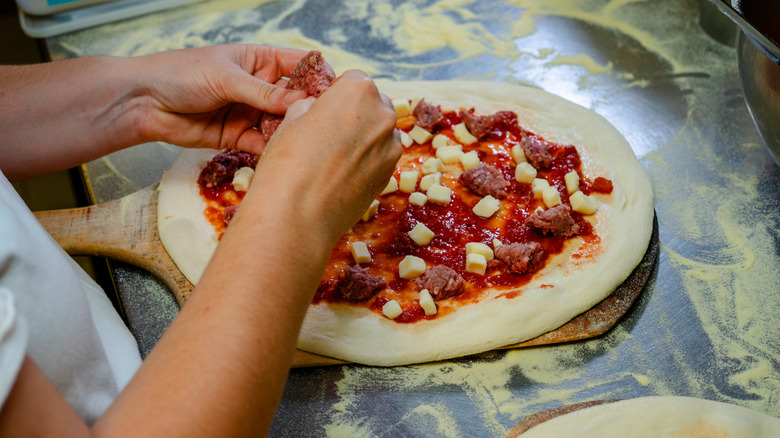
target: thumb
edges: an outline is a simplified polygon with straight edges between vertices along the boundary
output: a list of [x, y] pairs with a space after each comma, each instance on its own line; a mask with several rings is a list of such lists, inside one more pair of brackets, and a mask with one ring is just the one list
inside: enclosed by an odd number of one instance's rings
[[246, 104], [263, 111], [275, 114], [285, 114], [289, 106], [300, 99], [304, 99], [307, 95], [306, 91], [286, 89], [280, 86], [263, 81], [244, 72], [229, 82], [227, 98], [232, 101]]
[[302, 99], [298, 100], [291, 104], [287, 110], [285, 117], [285, 120], [292, 120], [296, 119], [308, 111], [316, 99], [312, 97]]

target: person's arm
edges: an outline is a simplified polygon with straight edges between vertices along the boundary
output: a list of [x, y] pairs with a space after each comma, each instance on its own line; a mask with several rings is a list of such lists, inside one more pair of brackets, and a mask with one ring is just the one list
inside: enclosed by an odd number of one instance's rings
[[0, 170], [13, 182], [78, 165], [127, 147], [149, 141], [164, 141], [186, 147], [241, 148], [258, 152], [265, 143], [258, 131], [254, 129], [264, 111], [282, 114], [292, 102], [305, 96], [303, 92], [288, 90], [273, 84], [290, 71], [305, 51], [246, 45], [230, 45], [167, 52], [135, 58], [98, 56], [25, 66], [0, 66], [0, 166]]
[[[402, 151], [394, 128], [396, 117], [388, 98], [381, 96], [366, 74], [352, 71], [342, 76], [317, 101], [301, 100], [291, 106], [286, 119], [265, 149], [251, 186], [192, 296], [120, 396], [90, 430], [78, 422], [63, 422], [74, 429], [61, 431], [62, 436], [76, 436], [80, 433], [96, 436], [257, 436], [267, 433], [283, 389], [302, 320], [336, 239], [354, 224], [387, 182]], [[57, 420], [68, 418], [62, 398], [48, 397], [43, 405], [14, 404], [36, 396], [26, 393], [41, 377], [34, 367], [30, 373], [21, 373], [0, 414], [0, 424], [17, 425], [34, 416], [37, 428], [55, 430]]]

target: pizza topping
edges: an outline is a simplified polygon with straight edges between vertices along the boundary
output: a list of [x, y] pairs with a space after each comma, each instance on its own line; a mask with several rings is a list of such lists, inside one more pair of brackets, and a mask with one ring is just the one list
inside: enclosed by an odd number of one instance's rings
[[501, 205], [499, 200], [489, 195], [483, 198], [476, 204], [472, 210], [474, 213], [476, 215], [483, 218], [489, 218], [499, 210]]
[[400, 131], [400, 141], [403, 147], [407, 148], [413, 145], [414, 144], [414, 140], [408, 133], [404, 131]]
[[[292, 71], [286, 88], [294, 90], [304, 90], [309, 96], [318, 97], [330, 86], [335, 77], [333, 70], [326, 64], [321, 52], [312, 50], [296, 64]], [[266, 113], [261, 117], [260, 130], [267, 142], [276, 131], [285, 116]]]
[[546, 187], [542, 192], [542, 199], [546, 207], [551, 208], [558, 205], [562, 203], [560, 195], [556, 187]]
[[536, 169], [528, 162], [521, 162], [516, 166], [515, 173], [515, 178], [517, 182], [524, 183], [531, 183], [536, 177], [538, 173]]
[[483, 243], [477, 242], [470, 242], [466, 244], [465, 249], [467, 255], [474, 253], [481, 254], [488, 261], [494, 259], [494, 254], [492, 249], [487, 245]]
[[598, 209], [598, 201], [591, 196], [585, 195], [582, 191], [578, 191], [570, 196], [569, 200], [572, 206], [572, 209], [577, 212], [586, 215], [594, 214]]
[[524, 152], [526, 158], [535, 168], [540, 169], [548, 168], [552, 165], [553, 157], [550, 152], [551, 144], [537, 137], [524, 136], [521, 142], [521, 146]]
[[564, 179], [568, 195], [570, 195], [579, 190], [579, 176], [576, 171], [570, 171], [564, 175]]
[[380, 196], [390, 193], [395, 192], [398, 188], [398, 183], [394, 176], [393, 178], [392, 175], [386, 186], [380, 194]]
[[413, 279], [418, 277], [424, 273], [427, 267], [424, 260], [415, 256], [408, 255], [403, 258], [399, 264], [398, 271], [400, 277], [404, 279]]
[[443, 134], [438, 134], [433, 137], [432, 143], [432, 147], [437, 150], [439, 147], [446, 146], [450, 146], [454, 144], [449, 137]]
[[231, 205], [226, 207], [224, 212], [223, 215], [223, 219], [225, 226], [227, 226], [233, 218], [239, 207], [238, 203], [237, 205]]
[[366, 243], [361, 241], [357, 241], [351, 243], [350, 247], [353, 258], [357, 264], [364, 263], [370, 263], [372, 260], [372, 258]]
[[460, 158], [463, 154], [462, 145], [453, 145], [451, 146], [443, 146], [437, 149], [436, 150], [436, 157], [444, 164], [453, 164], [459, 162]]
[[419, 302], [420, 306], [423, 310], [426, 316], [431, 316], [437, 314], [437, 308], [433, 298], [430, 293], [427, 289], [422, 289], [419, 294]]
[[507, 190], [510, 184], [499, 170], [492, 166], [484, 164], [472, 169], [467, 170], [460, 174], [458, 181], [474, 193], [480, 196], [485, 196], [490, 195], [496, 198], [505, 198], [508, 194]]
[[391, 300], [387, 302], [382, 306], [382, 312], [386, 317], [390, 319], [394, 319], [401, 315], [403, 311], [399, 303], [395, 300]]
[[403, 171], [400, 175], [398, 186], [399, 190], [406, 193], [412, 193], [417, 185], [417, 181], [419, 177], [418, 171]]
[[436, 173], [431, 173], [424, 176], [422, 178], [420, 181], [420, 190], [426, 191], [433, 185], [440, 185], [441, 179], [441, 173], [435, 172]]
[[541, 178], [535, 178], [532, 182], [532, 191], [534, 198], [538, 199], [542, 199], [544, 190], [550, 188], [549, 182], [545, 179]]
[[415, 125], [408, 133], [411, 138], [418, 144], [423, 144], [430, 140], [432, 136], [430, 132], [423, 128], [417, 125]]
[[605, 178], [601, 177], [597, 177], [594, 181], [592, 185], [594, 191], [605, 194], [610, 194], [613, 189], [613, 185], [611, 181]]
[[461, 155], [459, 158], [464, 170], [469, 170], [478, 167], [481, 163], [477, 151], [471, 151]]
[[411, 114], [412, 109], [409, 100], [404, 98], [396, 98], [391, 101], [397, 116], [399, 118], [405, 117]]
[[414, 108], [413, 115], [417, 118], [416, 125], [428, 131], [433, 130], [437, 123], [443, 119], [443, 114], [440, 106], [428, 104], [424, 99], [421, 99]]
[[506, 111], [502, 111], [489, 115], [475, 115], [472, 110], [468, 111], [460, 111], [461, 118], [466, 127], [473, 136], [480, 140], [487, 136], [492, 131], [510, 120], [515, 119], [514, 113]]
[[462, 122], [453, 127], [453, 133], [460, 143], [467, 145], [471, 145], [479, 140], [469, 132], [467, 126]]
[[429, 200], [436, 203], [444, 205], [449, 205], [451, 201], [452, 190], [448, 187], [437, 184], [430, 186], [426, 193]]
[[428, 245], [435, 236], [435, 233], [429, 229], [426, 225], [420, 222], [410, 231], [408, 233], [409, 236], [417, 245], [422, 246]]
[[249, 185], [254, 175], [254, 169], [247, 167], [242, 167], [236, 171], [232, 180], [232, 184], [235, 190], [244, 192], [248, 190]]
[[572, 218], [571, 213], [572, 209], [568, 205], [562, 204], [546, 210], [534, 213], [525, 221], [526, 225], [539, 229], [544, 235], [551, 234], [558, 236], [569, 237], [579, 234], [580, 228]]
[[366, 222], [372, 219], [376, 214], [378, 210], [379, 205], [379, 201], [374, 199], [366, 211], [361, 218], [362, 221]]
[[443, 171], [443, 164], [441, 160], [437, 158], [429, 158], [424, 162], [421, 170], [424, 175], [427, 175], [435, 173], [439, 173]]
[[203, 169], [200, 174], [198, 180], [198, 184], [210, 188], [217, 187], [232, 181], [236, 172], [243, 167], [255, 168], [257, 161], [257, 157], [252, 153], [234, 150], [227, 150], [214, 156]]
[[427, 289], [435, 301], [441, 300], [462, 294], [465, 290], [465, 282], [462, 276], [453, 269], [443, 265], [437, 265], [428, 270], [414, 281], [423, 289]]
[[508, 270], [516, 274], [522, 274], [534, 271], [540, 267], [540, 263], [544, 260], [544, 253], [541, 246], [538, 242], [533, 241], [525, 243], [514, 243], [501, 245], [495, 248], [495, 252], [496, 262], [500, 261], [505, 264]]
[[421, 207], [425, 205], [427, 203], [428, 199], [426, 195], [422, 193], [418, 192], [415, 192], [409, 195], [409, 202], [414, 205]]
[[306, 91], [309, 96], [318, 97], [327, 90], [330, 86], [336, 75], [326, 63], [320, 51], [312, 50], [302, 59], [298, 63], [294, 68], [291, 73], [287, 87], [289, 89]]
[[351, 301], [365, 301], [371, 298], [381, 290], [386, 287], [386, 282], [381, 278], [374, 276], [369, 273], [368, 269], [358, 265], [352, 265], [341, 271], [339, 280], [336, 284], [335, 289], [344, 299]]
[[[518, 144], [512, 147], [510, 151], [512, 157], [515, 163], [519, 165], [522, 163], [527, 163], [527, 158], [526, 160], [525, 154], [522, 147]], [[530, 167], [530, 162], [529, 165]]]
[[469, 253], [466, 258], [466, 266], [465, 271], [481, 275], [485, 274], [487, 267], [487, 259], [482, 254], [474, 253]]

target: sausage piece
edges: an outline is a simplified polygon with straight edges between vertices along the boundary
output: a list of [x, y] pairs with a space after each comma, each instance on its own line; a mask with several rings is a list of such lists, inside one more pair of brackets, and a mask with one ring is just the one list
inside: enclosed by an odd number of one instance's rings
[[496, 198], [505, 198], [508, 194], [507, 190], [510, 184], [499, 170], [489, 165], [483, 164], [479, 166], [460, 173], [459, 182], [474, 193], [480, 196], [485, 196], [490, 195]]
[[357, 265], [352, 265], [341, 271], [339, 279], [335, 286], [335, 290], [346, 299], [350, 301], [365, 301], [371, 298], [386, 286], [386, 282], [381, 278], [370, 274], [367, 268]]
[[415, 280], [422, 290], [427, 288], [434, 300], [439, 300], [444, 299], [462, 294], [465, 290], [465, 282], [461, 275], [454, 270], [444, 265], [437, 265], [428, 270]]
[[580, 228], [571, 215], [571, 208], [565, 204], [560, 204], [547, 210], [537, 212], [527, 218], [525, 223], [530, 226], [538, 229], [544, 234], [552, 234], [557, 236], [570, 237], [576, 235], [580, 232]]
[[544, 254], [543, 250], [538, 242], [530, 242], [526, 243], [515, 243], [500, 245], [494, 249], [494, 253], [497, 261], [503, 262], [509, 271], [518, 274], [523, 274], [527, 272], [535, 270], [543, 259]]

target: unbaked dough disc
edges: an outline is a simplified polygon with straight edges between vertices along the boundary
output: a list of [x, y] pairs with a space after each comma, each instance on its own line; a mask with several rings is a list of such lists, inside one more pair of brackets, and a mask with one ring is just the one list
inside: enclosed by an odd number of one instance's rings
[[[367, 309], [323, 301], [309, 307], [297, 344], [300, 349], [322, 355], [365, 364], [387, 366], [433, 361], [486, 351], [530, 339], [557, 328], [602, 300], [626, 279], [640, 261], [648, 245], [652, 230], [653, 202], [650, 180], [625, 139], [602, 117], [580, 106], [535, 88], [492, 82], [454, 81], [425, 82], [378, 82], [379, 89], [392, 98], [425, 98], [427, 102], [441, 105], [445, 110], [474, 108], [478, 114], [491, 114], [502, 109], [517, 112], [520, 125], [552, 142], [575, 145], [582, 159], [582, 170], [588, 178], [604, 177], [613, 181], [614, 189], [611, 195], [601, 196], [599, 211], [589, 218], [601, 240], [598, 256], [583, 258], [573, 263], [572, 255], [580, 244], [577, 237], [524, 287], [516, 298], [498, 297], [506, 291], [485, 296], [480, 302], [461, 307], [450, 315], [409, 324], [396, 323]], [[206, 206], [197, 193], [196, 180], [200, 170], [215, 151], [184, 150], [164, 176], [160, 186], [159, 217], [160, 236], [166, 249], [187, 278], [196, 284], [216, 246], [215, 234], [201, 212]]]
[[742, 407], [730, 404], [688, 397], [659, 396], [630, 399], [579, 410], [544, 422], [523, 433], [520, 438], [578, 437], [583, 438], [771, 438], [780, 437], [780, 419]]

